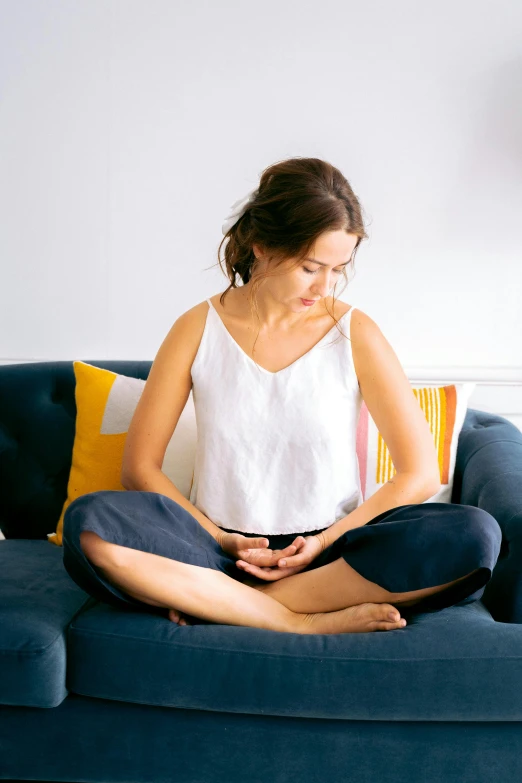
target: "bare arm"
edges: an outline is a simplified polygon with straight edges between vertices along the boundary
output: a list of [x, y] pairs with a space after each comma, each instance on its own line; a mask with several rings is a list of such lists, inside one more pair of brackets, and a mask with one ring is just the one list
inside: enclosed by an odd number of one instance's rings
[[151, 367], [146, 383], [130, 424], [125, 443], [120, 481], [126, 489], [155, 492], [169, 497], [189, 512], [214, 538], [221, 546], [221, 539], [226, 534], [191, 503], [162, 471], [162, 465], [167, 447], [188, 399], [192, 386], [191, 370], [203, 333], [208, 304], [204, 302], [190, 309], [176, 320], [162, 344]]
[[334, 523], [319, 535], [325, 547], [330, 545], [346, 531], [363, 525], [383, 512], [401, 505], [421, 503], [433, 496], [440, 487], [440, 476], [436, 448], [426, 417], [415, 396], [408, 379], [394, 351], [375, 322], [363, 312], [355, 310], [351, 322], [352, 355], [361, 393], [370, 413], [389, 450], [396, 473], [389, 481], [350, 514]]

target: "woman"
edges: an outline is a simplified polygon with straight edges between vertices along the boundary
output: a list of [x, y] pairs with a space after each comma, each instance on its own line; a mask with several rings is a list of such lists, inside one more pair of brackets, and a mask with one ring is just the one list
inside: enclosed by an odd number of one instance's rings
[[[282, 632], [325, 634], [395, 630], [405, 626], [404, 611], [430, 611], [480, 598], [500, 553], [501, 529], [492, 515], [475, 507], [427, 502], [440, 488], [437, 454], [429, 426], [392, 348], [370, 316], [330, 296], [366, 235], [358, 199], [340, 170], [316, 158], [292, 158], [265, 169], [257, 188], [236, 204], [223, 227], [225, 254], [229, 287], [180, 316], [161, 345], [138, 404], [126, 440], [121, 481], [127, 492], [103, 491], [81, 496], [68, 507], [64, 520], [64, 564], [73, 579], [96, 598], [120, 607], [158, 611], [181, 625], [198, 621], [265, 628]], [[362, 503], [355, 447], [357, 419], [363, 398], [390, 451], [396, 473], [379, 491]], [[192, 389], [197, 422], [197, 453], [189, 501], [161, 471], [165, 450]]]

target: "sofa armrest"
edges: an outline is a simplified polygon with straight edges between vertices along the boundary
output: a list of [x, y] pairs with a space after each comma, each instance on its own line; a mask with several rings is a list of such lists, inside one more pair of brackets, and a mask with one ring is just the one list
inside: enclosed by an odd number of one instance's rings
[[459, 482], [454, 488], [454, 502], [478, 507], [487, 511], [496, 519], [502, 530], [502, 543], [498, 560], [481, 600], [496, 621], [522, 624], [522, 432], [512, 423], [500, 415], [469, 409], [466, 421], [459, 438], [455, 474]]

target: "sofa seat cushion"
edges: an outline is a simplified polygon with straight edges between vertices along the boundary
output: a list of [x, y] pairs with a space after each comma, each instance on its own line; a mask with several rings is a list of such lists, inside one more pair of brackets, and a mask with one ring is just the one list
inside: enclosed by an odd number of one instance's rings
[[82, 696], [166, 707], [277, 716], [356, 720], [402, 721], [522, 721], [522, 696], [513, 683], [522, 682], [522, 625], [496, 623], [480, 600], [453, 605], [440, 611], [411, 615], [407, 627], [393, 631], [331, 635], [303, 635], [205, 622], [181, 627], [164, 617], [134, 609], [122, 610], [101, 602], [76, 616], [68, 630], [68, 689]]
[[51, 708], [59, 705], [67, 697], [66, 680], [66, 629], [72, 618], [85, 606], [97, 603], [71, 579], [63, 567], [63, 552], [45, 540], [8, 539], [0, 542], [0, 704], [14, 706], [41, 707]]

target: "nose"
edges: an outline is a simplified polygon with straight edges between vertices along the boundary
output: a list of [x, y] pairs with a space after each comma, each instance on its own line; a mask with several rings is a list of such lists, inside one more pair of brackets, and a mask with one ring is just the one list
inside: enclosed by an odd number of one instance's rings
[[314, 296], [309, 298], [323, 298], [327, 296], [330, 291], [334, 288], [336, 282], [331, 283], [330, 279], [327, 274], [324, 276], [317, 275], [318, 279], [315, 280], [314, 291]]

